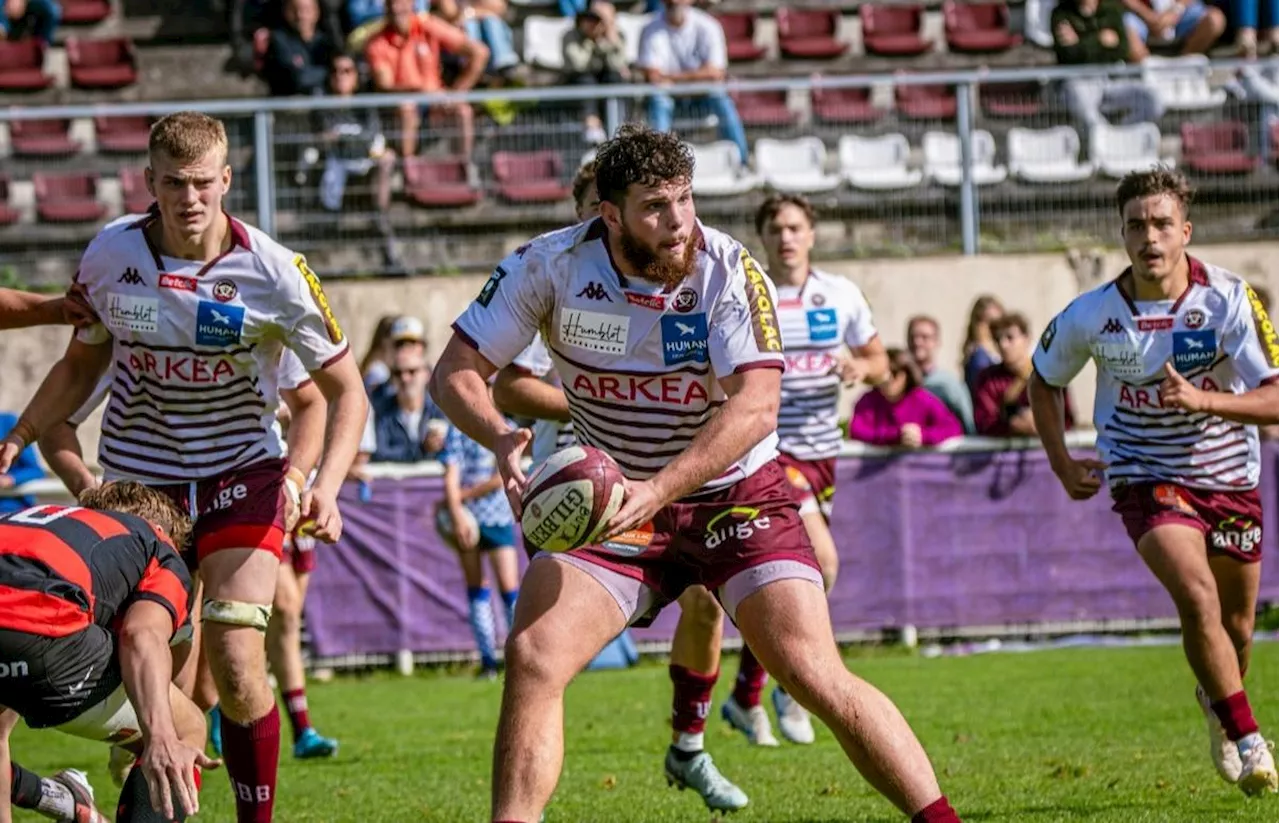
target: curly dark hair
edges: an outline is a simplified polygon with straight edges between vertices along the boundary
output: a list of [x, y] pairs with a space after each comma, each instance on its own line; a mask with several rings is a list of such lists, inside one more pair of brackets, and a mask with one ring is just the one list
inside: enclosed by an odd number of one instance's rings
[[597, 174], [597, 161], [593, 159], [580, 167], [576, 173], [572, 182], [572, 191], [575, 207], [580, 209], [591, 187], [595, 186]]
[[601, 202], [608, 201], [621, 208], [630, 185], [652, 186], [674, 181], [693, 180], [694, 160], [691, 149], [673, 134], [656, 131], [642, 124], [629, 123], [622, 126], [614, 137], [601, 145], [597, 153], [596, 185]]
[[1117, 207], [1122, 216], [1127, 203], [1136, 198], [1144, 198], [1157, 195], [1167, 195], [1179, 201], [1184, 219], [1190, 216], [1190, 207], [1194, 198], [1194, 191], [1184, 175], [1168, 167], [1159, 165], [1147, 170], [1132, 172], [1124, 176], [1118, 185], [1116, 193]]

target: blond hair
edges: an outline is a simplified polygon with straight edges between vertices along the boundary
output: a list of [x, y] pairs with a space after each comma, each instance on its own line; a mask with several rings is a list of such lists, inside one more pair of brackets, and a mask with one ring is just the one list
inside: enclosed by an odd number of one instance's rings
[[83, 491], [79, 498], [79, 505], [90, 509], [122, 512], [140, 517], [154, 524], [163, 530], [177, 550], [182, 551], [190, 537], [193, 524], [171, 499], [156, 490], [134, 481], [113, 481]]
[[182, 111], [165, 116], [156, 122], [150, 129], [148, 152], [152, 158], [161, 153], [179, 162], [192, 162], [200, 160], [212, 151], [218, 151], [222, 163], [226, 162], [228, 143], [225, 127], [221, 121], [202, 113], [191, 111]]

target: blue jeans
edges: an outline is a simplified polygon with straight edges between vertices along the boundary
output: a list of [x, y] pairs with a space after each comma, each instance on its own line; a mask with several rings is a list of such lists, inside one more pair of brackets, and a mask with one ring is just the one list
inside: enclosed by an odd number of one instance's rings
[[470, 38], [483, 42], [491, 50], [486, 72], [499, 72], [516, 65], [520, 60], [514, 47], [512, 30], [508, 24], [499, 17], [491, 15], [479, 19], [473, 18], [464, 22], [464, 29]]
[[588, 4], [588, 0], [558, 0], [558, 7], [562, 16], [569, 17], [573, 17], [578, 13], [586, 10]]
[[745, 131], [735, 105], [726, 93], [719, 93], [698, 97], [687, 97], [675, 98], [667, 94], [655, 94], [648, 99], [648, 117], [650, 124], [656, 131], [669, 132], [678, 109], [682, 115], [694, 116], [708, 112], [717, 116], [720, 137], [733, 142], [738, 146], [743, 162], [748, 162], [749, 152]]
[[[1175, 25], [1173, 38], [1174, 42], [1182, 42], [1188, 38], [1208, 12], [1207, 8], [1204, 3], [1195, 0], [1187, 4], [1183, 13]], [[1151, 39], [1151, 33], [1146, 23], [1137, 15], [1131, 12], [1125, 12], [1124, 17], [1125, 26], [1139, 35], [1141, 40], [1145, 43]], [[1156, 32], [1157, 38], [1162, 38], [1164, 33]]]
[[1226, 9], [1231, 25], [1237, 28], [1246, 28], [1258, 30], [1265, 30], [1277, 28], [1280, 23], [1280, 0], [1229, 0]]

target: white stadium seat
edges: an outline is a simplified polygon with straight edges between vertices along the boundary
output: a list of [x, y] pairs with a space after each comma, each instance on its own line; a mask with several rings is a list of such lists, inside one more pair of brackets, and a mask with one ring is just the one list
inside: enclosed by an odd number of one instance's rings
[[877, 137], [841, 136], [838, 145], [839, 172], [852, 187], [867, 190], [890, 190], [914, 187], [923, 180], [922, 170], [907, 168], [910, 149], [907, 139], [904, 135], [896, 133]]
[[[925, 176], [944, 186], [958, 186], [962, 184], [963, 174], [961, 163], [961, 144], [958, 134], [931, 131], [925, 134], [923, 140]], [[1002, 182], [1008, 177], [1005, 166], [995, 164], [996, 146], [993, 136], [986, 130], [977, 130], [972, 133], [972, 178], [975, 185], [990, 185]]]
[[1008, 166], [1011, 174], [1024, 181], [1034, 183], [1065, 183], [1085, 180], [1093, 174], [1092, 163], [1079, 161], [1081, 145], [1078, 133], [1071, 126], [1060, 126], [1041, 130], [1020, 128], [1010, 128], [1007, 145]]
[[695, 171], [693, 181], [693, 191], [696, 196], [728, 196], [740, 194], [759, 188], [763, 182], [759, 176], [750, 172], [743, 163], [737, 145], [730, 141], [719, 141], [704, 145], [689, 144], [695, 159]]
[[546, 69], [559, 70], [564, 67], [562, 45], [563, 37], [574, 26], [574, 18], [531, 15], [525, 19], [523, 27], [523, 62], [530, 65], [535, 65]]
[[832, 191], [840, 185], [840, 176], [826, 173], [827, 150], [819, 138], [809, 136], [791, 140], [781, 140], [764, 138], [757, 140], [755, 148], [756, 165], [766, 184], [778, 191], [790, 193], [816, 193]]
[[[1110, 177], [1118, 179], [1131, 172], [1145, 170], [1161, 163], [1160, 150], [1161, 133], [1155, 123], [1139, 123], [1125, 126], [1095, 125], [1090, 134], [1090, 160], [1099, 171]], [[1165, 159], [1164, 164], [1172, 166], [1172, 159]]]
[[1148, 57], [1142, 64], [1143, 82], [1154, 90], [1165, 108], [1172, 111], [1195, 111], [1217, 108], [1223, 105], [1227, 96], [1225, 90], [1211, 88], [1209, 84], [1210, 70], [1208, 57], [1204, 55], [1189, 55], [1174, 58]]

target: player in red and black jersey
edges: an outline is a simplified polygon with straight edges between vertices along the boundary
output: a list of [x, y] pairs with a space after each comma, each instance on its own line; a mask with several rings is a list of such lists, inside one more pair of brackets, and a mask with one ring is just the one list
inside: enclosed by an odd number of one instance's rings
[[219, 765], [202, 753], [206, 726], [201, 711], [172, 684], [171, 640], [189, 626], [190, 576], [173, 546], [184, 543], [192, 526], [166, 497], [135, 482], [117, 482], [84, 492], [78, 507], [38, 506], [0, 519], [0, 823], [10, 821], [10, 780], [23, 772], [10, 769], [9, 734], [20, 716], [30, 728], [55, 728], [67, 734], [127, 746], [140, 758], [122, 792], [116, 820], [137, 822], [181, 820], [198, 810], [198, 769]]

